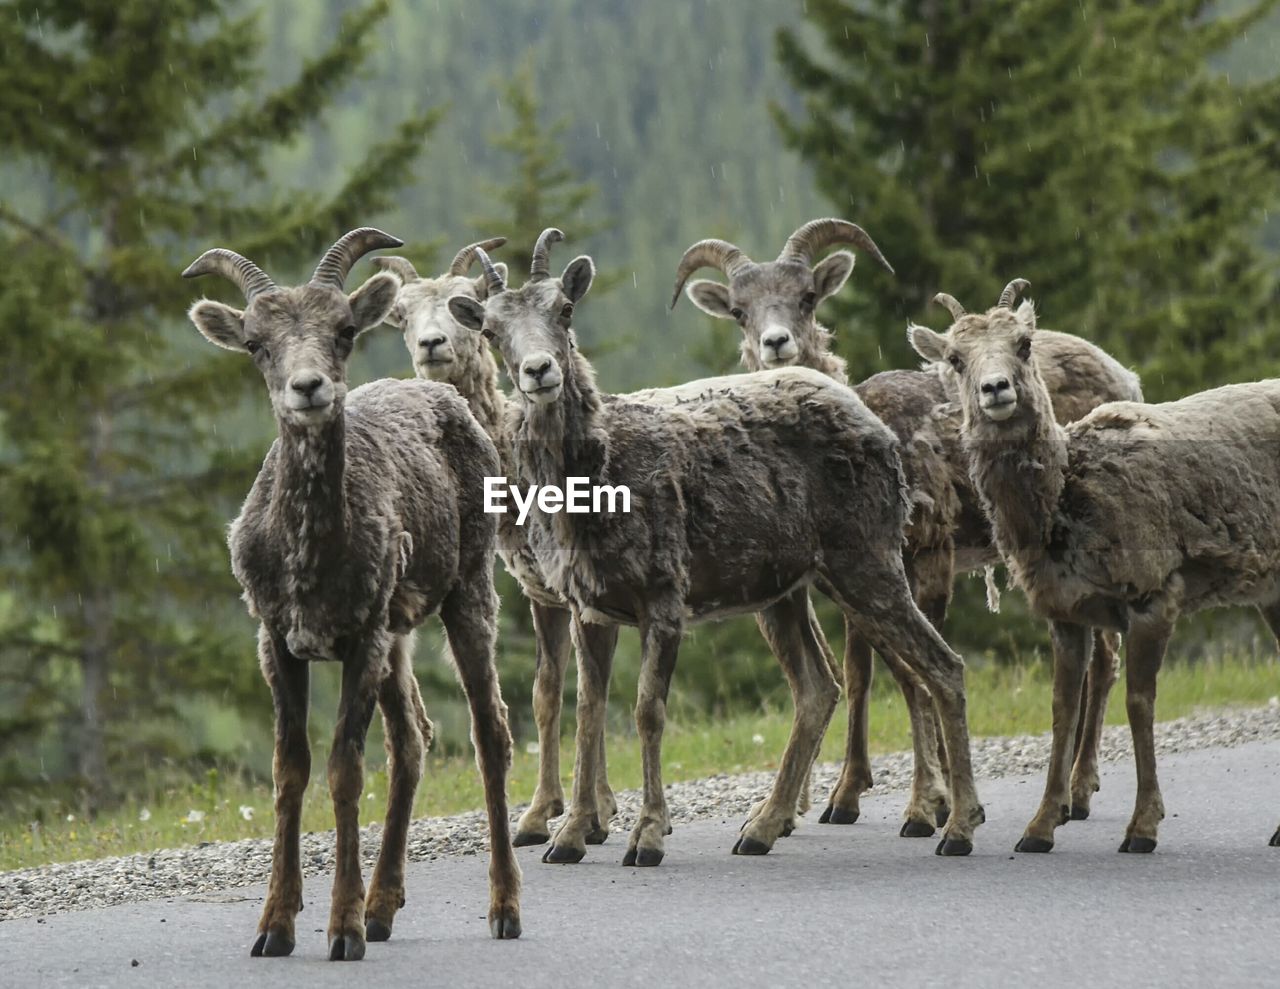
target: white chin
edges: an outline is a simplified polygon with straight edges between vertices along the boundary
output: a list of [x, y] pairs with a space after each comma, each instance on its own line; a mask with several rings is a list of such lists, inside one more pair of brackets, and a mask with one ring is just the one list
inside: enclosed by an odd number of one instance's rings
[[1009, 402], [998, 405], [983, 406], [983, 411], [987, 418], [993, 421], [1005, 421], [1013, 415], [1017, 407], [1017, 402]]
[[764, 361], [764, 367], [767, 369], [777, 369], [792, 366], [798, 358], [798, 354], [787, 354], [787, 355], [769, 358]]
[[436, 362], [422, 362], [415, 365], [418, 376], [437, 381], [447, 381], [453, 361], [443, 362]]
[[548, 405], [554, 403], [559, 397], [561, 390], [561, 386], [557, 385], [550, 388], [541, 389], [534, 391], [524, 391], [523, 393], [528, 401], [532, 404], [537, 405]]

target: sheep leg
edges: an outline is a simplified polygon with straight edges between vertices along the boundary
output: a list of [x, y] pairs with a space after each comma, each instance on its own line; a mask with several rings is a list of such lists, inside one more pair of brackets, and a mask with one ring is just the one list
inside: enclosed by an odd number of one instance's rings
[[664, 839], [671, 829], [662, 781], [661, 764], [661, 747], [666, 715], [666, 705], [679, 647], [682, 630], [678, 617], [656, 622], [651, 616], [641, 623], [642, 659], [635, 716], [642, 749], [643, 784], [643, 802], [640, 816], [632, 831], [623, 861], [624, 866], [658, 866], [664, 857]]
[[328, 929], [329, 957], [331, 961], [353, 961], [362, 959], [366, 949], [365, 896], [360, 853], [359, 811], [364, 782], [364, 748], [368, 730], [386, 672], [391, 643], [388, 633], [380, 632], [356, 647], [344, 660], [338, 716], [328, 763], [328, 779], [336, 826], [335, 872]]
[[818, 631], [810, 620], [808, 591], [803, 589], [757, 614], [757, 623], [782, 667], [791, 688], [795, 708], [791, 733], [770, 795], [752, 814], [733, 850], [735, 854], [767, 854], [779, 836], [787, 834], [794, 828], [798, 795], [805, 785], [824, 732], [838, 701], [839, 692]]
[[395, 914], [404, 904], [404, 876], [408, 827], [413, 813], [414, 798], [422, 776], [424, 756], [429, 747], [433, 733], [413, 670], [413, 634], [394, 637], [389, 654], [390, 672], [381, 685], [378, 700], [385, 728], [385, 743], [390, 779], [390, 789], [382, 842], [365, 905], [366, 940], [385, 941], [390, 937]]
[[948, 802], [951, 809], [937, 855], [966, 855], [971, 852], [973, 832], [986, 819], [973, 780], [966, 708], [963, 661], [950, 648], [913, 602], [900, 557], [878, 563], [865, 558], [865, 548], [851, 548], [842, 556], [851, 562], [848, 574], [829, 574], [839, 606], [879, 653], [901, 657], [923, 681], [940, 713], [951, 775]]
[[1171, 624], [1148, 622], [1136, 623], [1131, 629], [1126, 648], [1126, 706], [1133, 740], [1137, 779], [1137, 791], [1134, 813], [1119, 851], [1140, 853], [1153, 851], [1156, 846], [1158, 823], [1164, 816], [1164, 807], [1157, 777], [1153, 724], [1156, 693], [1156, 679], [1172, 630]]
[[502, 698], [494, 657], [498, 602], [492, 583], [491, 559], [486, 559], [483, 573], [463, 582], [442, 604], [441, 615], [458, 675], [470, 708], [472, 738], [485, 795], [490, 847], [490, 904], [488, 914], [491, 936], [496, 939], [518, 939], [522, 931], [519, 902], [522, 876], [512, 844], [507, 801], [507, 774], [511, 766], [513, 745], [508, 720], [508, 709]]
[[1110, 690], [1118, 678], [1118, 652], [1119, 638], [1117, 634], [1094, 629], [1093, 655], [1085, 681], [1084, 714], [1077, 734], [1075, 763], [1072, 774], [1070, 815], [1073, 820], [1085, 820], [1089, 815], [1091, 797], [1100, 787], [1098, 760], [1101, 737]]
[[1070, 787], [1071, 767], [1085, 673], [1089, 665], [1092, 636], [1088, 626], [1055, 621], [1051, 625], [1054, 665], [1052, 737], [1051, 753], [1042, 803], [1014, 850], [1021, 852], [1048, 852], [1053, 848], [1055, 828], [1070, 819]]
[[911, 790], [900, 833], [901, 837], [931, 837], [949, 814], [946, 786], [937, 753], [941, 742], [940, 726], [931, 695], [920, 679], [901, 658], [886, 653], [881, 656], [902, 692], [910, 721], [913, 751], [913, 772]]
[[594, 712], [594, 752], [596, 808], [599, 824], [585, 835], [586, 844], [603, 844], [609, 833], [609, 823], [618, 813], [617, 800], [608, 781], [605, 734], [606, 730], [608, 685], [619, 631], [617, 625], [584, 624], [579, 625], [577, 633], [580, 650], [590, 656], [595, 670], [603, 672], [603, 692], [598, 710]]
[[[607, 821], [601, 818], [599, 783], [603, 772], [596, 767], [603, 758], [607, 696], [617, 632], [616, 626], [585, 625], [575, 617], [572, 627], [578, 658], [577, 725], [575, 767], [571, 805], [542, 861], [554, 864], [574, 864], [583, 860], [588, 842], [599, 843], [607, 834]], [[609, 805], [616, 812], [616, 801]]]
[[251, 956], [288, 956], [295, 946], [295, 917], [302, 907], [302, 876], [300, 864], [300, 827], [303, 797], [311, 772], [311, 758], [307, 730], [310, 679], [308, 663], [291, 655], [281, 639], [273, 638], [264, 626], [259, 629], [259, 656], [262, 673], [272, 692], [275, 715], [275, 738], [273, 770], [275, 797], [275, 826], [270, 883], [256, 938], [251, 950]]
[[568, 610], [530, 602], [535, 634], [536, 666], [533, 694], [533, 706], [539, 741], [539, 770], [537, 786], [530, 806], [521, 817], [517, 825], [514, 843], [517, 847], [542, 844], [550, 839], [549, 819], [564, 814], [564, 796], [560, 776], [561, 712], [565, 671], [570, 653], [570, 614]]
[[[1260, 612], [1277, 641], [1280, 645], [1280, 603], [1259, 607]], [[1280, 847], [1280, 828], [1279, 826], [1272, 836], [1269, 842], [1269, 847]]]
[[873, 786], [869, 746], [869, 702], [873, 668], [871, 647], [855, 626], [846, 618], [843, 675], [848, 713], [845, 757], [839, 779], [819, 820], [823, 824], [854, 824], [860, 816], [860, 794]]

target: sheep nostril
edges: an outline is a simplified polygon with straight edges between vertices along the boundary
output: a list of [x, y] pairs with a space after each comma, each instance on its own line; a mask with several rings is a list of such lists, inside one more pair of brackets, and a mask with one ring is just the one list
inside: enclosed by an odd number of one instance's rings
[[299, 375], [291, 379], [290, 386], [293, 390], [305, 396], [310, 396], [320, 387], [323, 381], [322, 377], [318, 374], [311, 375]]

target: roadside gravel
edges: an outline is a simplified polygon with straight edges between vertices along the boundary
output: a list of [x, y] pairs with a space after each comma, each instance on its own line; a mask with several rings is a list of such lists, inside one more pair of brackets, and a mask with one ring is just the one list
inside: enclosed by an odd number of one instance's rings
[[[177, 896], [221, 901], [238, 899], [235, 888], [264, 882], [270, 870], [270, 839], [250, 839], [0, 873], [0, 921], [142, 900]], [[1264, 708], [1221, 711], [1155, 725], [1158, 753], [1231, 746], [1280, 737], [1280, 704]], [[672, 783], [666, 788], [674, 824], [707, 818], [743, 816], [768, 790], [774, 775], [769, 771]], [[414, 861], [483, 853], [487, 846], [484, 814], [475, 812], [454, 816], [413, 821], [409, 838], [409, 858]], [[991, 778], [1041, 772], [1049, 756], [1049, 736], [975, 738], [972, 763], [979, 778]], [[911, 753], [898, 751], [873, 760], [877, 792], [906, 790], [910, 783]], [[319, 832], [302, 836], [302, 857], [305, 874], [314, 875], [332, 871], [333, 832]], [[1132, 748], [1127, 727], [1110, 727], [1103, 733], [1102, 760], [1119, 761], [1131, 758]], [[620, 810], [612, 830], [628, 830], [640, 809], [640, 792], [628, 791], [618, 794]], [[838, 776], [839, 764], [822, 764], [815, 773], [814, 803], [820, 807]], [[380, 825], [363, 829], [365, 867], [371, 868], [380, 843]]]

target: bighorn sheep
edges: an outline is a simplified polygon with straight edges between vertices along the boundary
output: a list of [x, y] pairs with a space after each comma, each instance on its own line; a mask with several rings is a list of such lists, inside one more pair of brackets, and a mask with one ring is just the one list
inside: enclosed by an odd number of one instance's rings
[[[464, 294], [482, 302], [487, 296], [486, 276], [466, 277], [477, 258], [477, 250], [492, 251], [507, 240], [498, 236], [459, 249], [445, 274], [435, 278], [421, 278], [407, 258], [375, 257], [374, 265], [399, 274], [404, 282], [387, 321], [402, 330], [417, 376], [455, 386], [502, 455], [507, 446], [502, 439], [508, 401], [499, 384], [497, 364], [484, 337], [459, 325], [447, 309], [448, 298]], [[542, 582], [526, 541], [525, 530], [506, 514], [498, 516], [498, 551], [529, 600], [535, 636], [536, 664], [533, 705], [539, 740], [539, 777], [533, 799], [516, 826], [515, 846], [537, 845], [550, 841], [549, 819], [563, 815], [565, 807], [560, 771], [561, 712], [565, 672], [570, 654], [571, 614], [565, 601]], [[581, 653], [580, 676], [602, 677], [607, 686], [617, 634], [616, 626], [591, 625], [572, 629]], [[603, 734], [598, 740], [596, 799], [601, 819], [586, 838], [588, 844], [600, 844], [608, 837], [610, 820], [617, 814], [617, 802], [608, 781]], [[544, 270], [555, 231], [547, 231], [534, 247], [533, 270]], [[507, 266], [498, 262], [493, 266], [505, 281]], [[514, 470], [504, 463], [505, 474]]]
[[[402, 243], [370, 227], [346, 233], [324, 256], [308, 284], [282, 288], [251, 261], [225, 248], [207, 251], [183, 275], [221, 274], [245, 292], [244, 311], [207, 299], [196, 302], [188, 314], [200, 333], [218, 346], [250, 355], [265, 379], [280, 433], [228, 535], [233, 569], [251, 614], [260, 619], [258, 646], [261, 667], [274, 698], [276, 825], [270, 886], [252, 955], [288, 955], [295, 945], [294, 922], [301, 905], [299, 834], [301, 802], [311, 771], [307, 727], [310, 661], [331, 660], [342, 663], [341, 699], [328, 773], [337, 827], [336, 869], [328, 930], [330, 960], [362, 959], [366, 941], [389, 938], [395, 913], [403, 904], [406, 833], [431, 731], [412, 669], [412, 632], [427, 616], [439, 612], [472, 713], [473, 738], [485, 789], [491, 845], [489, 922], [494, 938], [518, 938], [520, 873], [509, 838], [504, 785], [512, 743], [493, 661], [497, 603], [492, 581], [495, 520], [482, 510], [483, 477], [498, 470], [497, 452], [453, 389], [418, 381], [381, 380], [348, 392], [345, 369], [357, 335], [382, 322], [395, 300], [399, 278], [378, 273], [348, 297], [342, 286], [353, 263], [365, 253]], [[366, 901], [358, 849], [364, 742], [376, 702], [385, 719], [391, 782], [384, 838]]]
[[[913, 605], [902, 564], [901, 537], [907, 509], [896, 439], [849, 390], [808, 369], [787, 369], [684, 386], [691, 398], [673, 407], [645, 404], [598, 392], [592, 369], [576, 348], [571, 317], [595, 276], [590, 257], [576, 257], [557, 279], [539, 265], [522, 288], [509, 290], [483, 250], [477, 252], [488, 282], [486, 302], [459, 295], [448, 302], [454, 319], [497, 343], [516, 390], [503, 437], [518, 483], [561, 487], [573, 475], [631, 490], [632, 512], [606, 515], [535, 512], [527, 522], [527, 544], [543, 581], [567, 601], [580, 621], [636, 625], [642, 641], [642, 664], [636, 713], [644, 772], [643, 808], [622, 864], [648, 866], [661, 863], [669, 822], [661, 780], [660, 750], [668, 691], [683, 628], [692, 621], [754, 611], [798, 698], [792, 731], [772, 792], [746, 824], [734, 851], [762, 855], [785, 830], [837, 697], [837, 686], [809, 618], [805, 586], [821, 576], [854, 625], [876, 645], [910, 657], [944, 713], [953, 807], [938, 853], [967, 855], [982, 814], [972, 779], [961, 662]], [[578, 767], [571, 810], [547, 854], [551, 861], [581, 859], [586, 835], [597, 825], [594, 758], [604, 704], [596, 682], [587, 678], [580, 687]]]
[[[792, 234], [775, 261], [758, 263], [727, 241], [711, 239], [693, 244], [681, 259], [671, 303], [674, 307], [689, 277], [701, 267], [716, 267], [730, 279], [728, 285], [702, 279], [688, 284], [687, 294], [696, 306], [712, 316], [735, 320], [743, 330], [742, 361], [750, 371], [797, 365], [812, 368], [846, 383], [846, 362], [830, 350], [831, 333], [816, 320], [817, 305], [841, 289], [854, 267], [854, 255], [840, 250], [814, 265], [814, 257], [833, 244], [848, 244], [861, 248], [886, 269], [893, 270], [868, 234], [850, 221], [830, 218], [809, 221]], [[999, 560], [972, 486], [959, 440], [959, 415], [953, 385], [935, 369], [882, 371], [853, 389], [898, 436], [913, 504], [904, 553], [917, 604], [940, 630], [950, 601], [955, 571], [988, 567]], [[1058, 421], [1071, 421], [1105, 400], [1142, 400], [1137, 378], [1091, 344], [1073, 336], [1045, 331], [1036, 357], [1048, 380]], [[915, 771], [901, 834], [910, 837], [930, 836], [946, 817], [945, 790], [937, 750], [935, 713], [927, 695], [900, 657], [883, 656], [903, 692], [912, 724]], [[845, 764], [821, 823], [851, 824], [859, 817], [859, 794], [872, 785], [868, 745], [867, 706], [872, 666], [869, 646], [855, 628], [847, 628], [844, 670], [849, 717]], [[1074, 817], [1087, 817], [1091, 795], [1098, 788], [1097, 749], [1108, 692], [1116, 677], [1115, 643], [1099, 634], [1087, 690], [1089, 699], [1072, 788]], [[940, 295], [937, 299], [954, 313], [964, 312], [953, 298]]]
[[[1164, 810], [1157, 779], [1152, 725], [1156, 675], [1178, 615], [1221, 605], [1255, 605], [1276, 635], [1280, 631], [1280, 379], [1222, 387], [1165, 404], [1109, 403], [1064, 428], [1055, 421], [1043, 365], [1031, 358], [1043, 341], [1031, 302], [1011, 308], [1025, 280], [1012, 281], [997, 305], [983, 314], [962, 314], [944, 336], [921, 326], [909, 327], [910, 342], [925, 360], [947, 363], [959, 389], [964, 449], [999, 549], [1034, 610], [1051, 621], [1054, 652], [1053, 742], [1044, 798], [1016, 850], [1045, 853], [1053, 847], [1054, 829], [1069, 816], [1069, 757], [1079, 712], [1081, 682], [1090, 657], [1089, 625], [1126, 633], [1127, 709], [1134, 741], [1138, 786], [1136, 804], [1120, 852], [1152, 852]], [[1280, 829], [1269, 844], [1280, 845]]]

